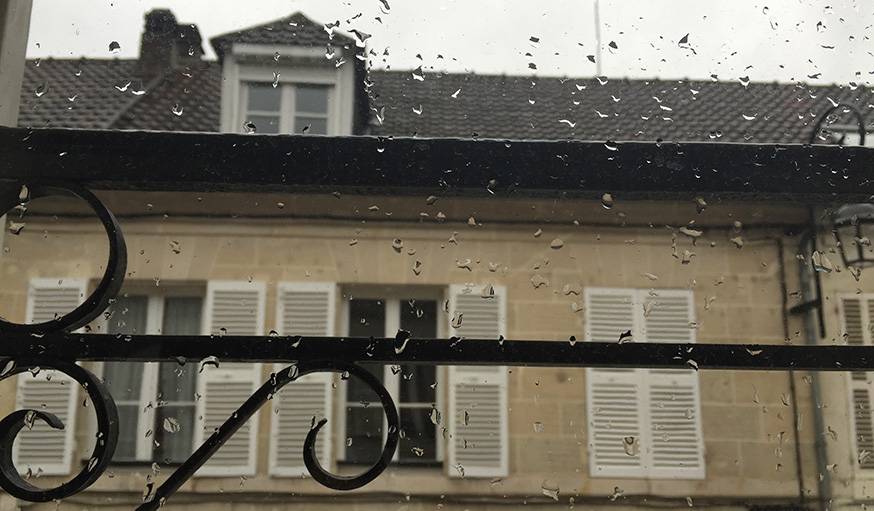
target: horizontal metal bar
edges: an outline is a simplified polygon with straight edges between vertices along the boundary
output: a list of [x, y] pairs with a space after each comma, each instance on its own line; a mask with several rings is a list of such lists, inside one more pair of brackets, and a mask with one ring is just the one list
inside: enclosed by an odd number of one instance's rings
[[352, 363], [363, 362], [463, 365], [501, 365], [526, 366], [733, 369], [766, 370], [874, 370], [874, 347], [858, 346], [818, 346], [721, 344], [619, 343], [553, 341], [447, 339], [410, 339], [404, 345], [391, 338], [295, 337], [251, 336], [157, 336], [141, 335], [125, 336], [102, 334], [47, 334], [39, 339], [27, 334], [6, 334], [0, 344], [0, 358], [29, 358], [73, 361], [176, 361], [182, 363], [196, 363], [208, 357], [215, 357], [220, 362], [281, 362], [329, 360]]
[[0, 180], [69, 181], [93, 190], [147, 190], [246, 191], [265, 190], [410, 194], [528, 196], [591, 196], [609, 191], [624, 198], [736, 194], [748, 197], [800, 200], [843, 201], [868, 198], [874, 188], [874, 148], [775, 144], [537, 141], [257, 135], [0, 128]]

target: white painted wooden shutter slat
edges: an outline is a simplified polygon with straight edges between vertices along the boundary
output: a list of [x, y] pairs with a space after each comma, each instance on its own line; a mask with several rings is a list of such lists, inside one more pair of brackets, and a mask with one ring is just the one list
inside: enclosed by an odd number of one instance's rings
[[[871, 388], [868, 381], [869, 373], [862, 371], [852, 371], [849, 376], [851, 411], [853, 423], [853, 434], [856, 451], [856, 460], [859, 468], [866, 470], [874, 469], [874, 420], [872, 416]], [[866, 330], [864, 326], [869, 324], [874, 308], [874, 300], [869, 300], [853, 297], [845, 297], [841, 301], [843, 333], [849, 345], [859, 346], [871, 343], [870, 330]]]
[[[198, 425], [195, 429], [195, 449], [237, 410], [262, 383], [260, 364], [242, 363], [222, 363], [219, 359], [219, 368], [207, 364], [199, 375], [197, 409]], [[204, 333], [210, 335], [264, 335], [265, 286], [263, 282], [233, 281], [210, 281], [207, 286], [207, 294], [204, 312]], [[254, 475], [256, 468], [257, 434], [258, 414], [256, 414], [229, 439], [221, 449], [197, 472], [197, 476], [229, 476]]]
[[[509, 440], [507, 411], [508, 405], [508, 376], [506, 366], [451, 366], [448, 370], [449, 383], [447, 420], [449, 432], [447, 473], [453, 477], [500, 477], [508, 474], [509, 461], [508, 446]], [[449, 289], [449, 301], [450, 335], [476, 339], [497, 339], [506, 333], [506, 289], [500, 286], [487, 286], [483, 288], [465, 285], [452, 285]], [[456, 329], [452, 325], [452, 318], [461, 315], [461, 323]]]
[[[593, 476], [614, 477], [687, 478], [695, 479], [704, 477], [703, 441], [701, 429], [698, 377], [696, 371], [683, 369], [589, 369], [587, 373], [587, 403], [589, 422], [590, 471]], [[586, 340], [617, 342], [619, 333], [631, 330], [634, 342], [695, 342], [694, 319], [694, 305], [691, 292], [683, 290], [649, 290], [601, 288], [586, 288]]]
[[[18, 375], [17, 408], [41, 410], [55, 414], [65, 425], [65, 430], [56, 430], [37, 420], [32, 429], [25, 428], [19, 433], [14, 446], [14, 461], [21, 472], [41, 473], [47, 475], [65, 475], [70, 473], [74, 450], [77, 407], [78, 385], [72, 378], [55, 371], [41, 371], [36, 377], [29, 372]], [[30, 323], [48, 321], [72, 310], [84, 300], [87, 284], [86, 279], [50, 279], [40, 278], [31, 280], [29, 287], [26, 320]]]
[[[704, 478], [703, 440], [701, 430], [699, 389], [697, 372], [691, 369], [654, 369], [646, 371], [649, 413], [647, 456], [651, 476], [669, 478]], [[643, 337], [649, 342], [695, 343], [696, 338], [693, 326], [695, 322], [694, 305], [691, 292], [683, 290], [658, 290], [650, 292], [641, 289], [639, 299], [643, 313]]]
[[[314, 422], [327, 417], [330, 421], [318, 438], [316, 448], [323, 466], [329, 466], [331, 462], [331, 437], [329, 433], [332, 404], [332, 387], [333, 375], [329, 373], [319, 373], [305, 376], [285, 386], [274, 398], [271, 425], [270, 471], [273, 476], [300, 476], [308, 474], [302, 457], [304, 441]], [[277, 300], [277, 331], [280, 335], [321, 336], [334, 336], [336, 288], [335, 283], [310, 283], [286, 282], [279, 284]], [[274, 364], [274, 371], [282, 370], [287, 364]]]
[[[639, 447], [645, 434], [643, 429], [644, 419], [641, 415], [642, 373], [634, 369], [587, 369], [587, 404], [589, 435], [589, 454], [590, 472], [593, 476], [614, 477], [640, 477], [644, 475], [644, 465]], [[636, 298], [634, 290], [599, 288], [586, 288], [585, 293], [586, 341], [617, 342], [622, 334], [630, 330], [634, 338], [636, 319]], [[626, 438], [633, 439], [634, 444], [626, 447]]]

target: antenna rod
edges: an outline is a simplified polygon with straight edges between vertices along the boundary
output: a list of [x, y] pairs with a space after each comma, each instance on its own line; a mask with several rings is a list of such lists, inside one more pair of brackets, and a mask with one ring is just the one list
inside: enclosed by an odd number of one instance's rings
[[599, 0], [594, 0], [594, 20], [595, 26], [596, 54], [596, 76], [601, 76], [602, 72], [601, 55], [602, 46], [601, 41], [600, 16]]

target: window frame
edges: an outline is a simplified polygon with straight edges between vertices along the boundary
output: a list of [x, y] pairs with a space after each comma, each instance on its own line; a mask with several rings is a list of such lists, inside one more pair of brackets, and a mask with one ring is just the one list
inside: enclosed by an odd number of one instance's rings
[[[347, 62], [339, 67], [325, 63], [324, 50], [291, 46], [271, 46], [234, 44], [232, 53], [226, 56], [222, 64], [221, 110], [220, 124], [221, 132], [242, 133], [246, 114], [247, 99], [245, 86], [248, 82], [273, 83], [276, 79], [278, 87], [291, 86], [290, 99], [293, 102], [293, 88], [296, 84], [328, 86], [328, 111], [326, 136], [352, 135], [355, 107], [355, 76], [352, 56], [344, 56]], [[290, 134], [294, 121], [294, 110], [283, 111], [280, 116], [280, 134]], [[281, 56], [279, 63], [274, 60], [274, 55], [277, 51]], [[284, 130], [286, 123], [292, 127]], [[246, 59], [242, 63], [237, 59]], [[279, 76], [274, 78], [274, 72]]]
[[[156, 423], [159, 382], [160, 362], [144, 362], [140, 388], [138, 405], [141, 412], [138, 419], [134, 459], [113, 460], [112, 464], [146, 464], [156, 462], [162, 464], [168, 464], [163, 460], [156, 459], [154, 442]], [[203, 292], [188, 287], [177, 290], [165, 290], [157, 292], [139, 288], [123, 292], [118, 296], [129, 297], [141, 296], [146, 298], [146, 320], [145, 335], [162, 335], [166, 299], [174, 297], [196, 297], [201, 299], [201, 314], [199, 330], [203, 329], [206, 300]], [[99, 367], [95, 367], [96, 373], [102, 380], [105, 376], [105, 362], [100, 362]], [[104, 317], [100, 320], [99, 329], [106, 332], [109, 320]], [[194, 438], [197, 422], [196, 418], [190, 433], [192, 437], [192, 448], [196, 449]], [[147, 437], [146, 433], [152, 429], [152, 434]], [[196, 405], [196, 399], [192, 403]]]
[[[394, 337], [400, 326], [400, 313], [404, 300], [435, 300], [437, 304], [436, 330], [438, 337], [445, 337], [445, 321], [440, 320], [441, 303], [447, 299], [448, 289], [442, 289], [438, 293], [412, 286], [406, 292], [403, 285], [382, 291], [358, 290], [354, 288], [341, 288], [343, 298], [341, 308], [341, 331], [345, 337], [349, 335], [349, 305], [350, 299], [383, 300], [385, 308], [385, 337]], [[435, 374], [438, 383], [435, 393], [435, 407], [441, 415], [440, 423], [434, 426], [436, 431], [435, 454], [434, 459], [417, 463], [402, 462], [399, 458], [399, 448], [393, 454], [392, 463], [405, 468], [428, 467], [442, 467], [446, 462], [446, 441], [443, 437], [442, 428], [448, 429], [448, 417], [445, 385], [438, 384], [443, 381], [448, 381], [448, 374], [445, 366], [437, 366]], [[336, 462], [343, 464], [358, 465], [346, 459], [346, 448], [347, 430], [346, 413], [348, 389], [348, 381], [340, 378], [339, 392], [336, 434]], [[404, 406], [400, 398], [400, 380], [402, 373], [394, 374], [391, 368], [393, 364], [384, 364], [383, 383], [396, 405], [399, 413]], [[387, 432], [386, 419], [383, 413], [382, 441], [385, 442]]]

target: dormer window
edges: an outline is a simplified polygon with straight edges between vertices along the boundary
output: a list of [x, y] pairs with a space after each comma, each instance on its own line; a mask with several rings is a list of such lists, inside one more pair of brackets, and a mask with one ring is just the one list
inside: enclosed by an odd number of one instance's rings
[[[356, 46], [355, 41], [339, 32], [328, 34], [323, 26], [297, 13], [283, 19], [213, 38], [212, 43], [222, 64], [221, 130], [227, 132], [254, 132], [259, 134], [344, 135], [359, 133], [366, 119], [359, 102], [364, 96], [360, 74], [364, 71], [361, 59], [364, 50]], [[333, 49], [326, 59], [325, 48], [329, 46]]]
[[242, 115], [247, 126], [253, 127], [257, 133], [266, 134], [286, 133], [320, 135], [330, 134], [331, 114], [330, 116], [332, 86], [320, 84], [290, 83], [275, 86], [271, 83], [257, 82], [247, 82], [242, 90], [245, 97], [241, 104], [245, 106]]

